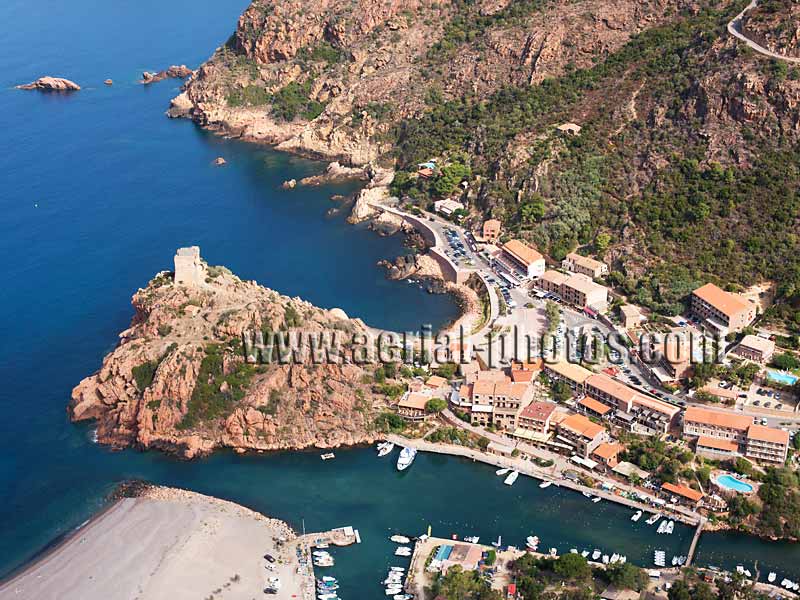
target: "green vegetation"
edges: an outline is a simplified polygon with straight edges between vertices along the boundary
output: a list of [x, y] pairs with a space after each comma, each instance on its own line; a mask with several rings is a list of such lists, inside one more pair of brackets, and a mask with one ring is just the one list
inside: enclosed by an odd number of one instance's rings
[[144, 392], [152, 383], [158, 366], [161, 361], [148, 361], [140, 365], [133, 367], [132, 372], [133, 377], [140, 392]]
[[782, 353], [780, 354], [775, 354], [771, 362], [771, 366], [775, 367], [781, 370], [792, 371], [800, 368], [800, 361], [795, 355], [788, 353]]
[[263, 86], [250, 84], [242, 88], [234, 88], [230, 89], [226, 98], [228, 106], [235, 107], [258, 106], [266, 105], [270, 103], [270, 95]]
[[561, 308], [557, 303], [548, 300], [545, 306], [545, 314], [547, 322], [547, 334], [551, 335], [555, 333], [559, 324], [561, 316]]
[[375, 425], [378, 431], [386, 433], [401, 433], [406, 427], [406, 423], [403, 418], [395, 413], [388, 411], [386, 411], [379, 414], [375, 419]]
[[438, 398], [431, 398], [426, 404], [425, 408], [426, 412], [431, 413], [440, 413], [447, 408], [447, 403], [445, 400]]
[[191, 398], [188, 403], [187, 412], [178, 425], [178, 429], [188, 429], [210, 423], [219, 419], [227, 417], [236, 405], [244, 396], [255, 372], [255, 366], [241, 362], [237, 363], [230, 374], [225, 374], [223, 367], [225, 349], [219, 344], [209, 344], [205, 349], [205, 353]]
[[302, 83], [291, 82], [276, 92], [270, 99], [272, 106], [272, 114], [279, 120], [290, 122], [299, 116], [306, 120], [313, 120], [323, 112], [325, 105], [318, 101], [312, 100], [309, 96], [314, 81], [308, 80]]
[[329, 66], [340, 63], [348, 56], [346, 52], [326, 41], [323, 41], [312, 48], [304, 47], [297, 54], [297, 58], [302, 61], [324, 62]]
[[647, 471], [652, 472], [655, 478], [663, 482], [676, 483], [686, 466], [690, 464], [694, 457], [693, 453], [678, 446], [653, 437], [628, 436], [626, 450], [621, 454], [622, 459], [632, 463]]
[[491, 590], [490, 584], [475, 571], [463, 571], [461, 567], [457, 565], [448, 569], [446, 576], [438, 575], [432, 586], [432, 597], [448, 600], [502, 600], [499, 592]]

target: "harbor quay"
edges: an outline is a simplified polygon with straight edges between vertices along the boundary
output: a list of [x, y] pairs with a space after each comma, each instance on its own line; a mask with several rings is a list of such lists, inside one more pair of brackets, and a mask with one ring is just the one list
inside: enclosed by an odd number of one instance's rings
[[[551, 481], [554, 485], [580, 492], [585, 492], [628, 507], [645, 512], [669, 514], [669, 518], [693, 527], [705, 522], [699, 513], [684, 507], [676, 506], [672, 509], [631, 499], [607, 490], [587, 487], [578, 482], [565, 478], [551, 467], [543, 468], [521, 458], [506, 457], [451, 444], [433, 443], [420, 439], [413, 439], [394, 434], [386, 435], [387, 441], [403, 446], [412, 447], [421, 451], [462, 457], [500, 468], [508, 468], [528, 476], [544, 481]], [[619, 482], [608, 479], [615, 487], [619, 487]], [[592, 476], [598, 478], [597, 473]]]
[[[317, 582], [314, 567], [314, 559], [313, 555], [314, 549], [323, 549], [331, 546], [342, 547], [362, 543], [359, 531], [350, 526], [345, 526], [322, 532], [306, 533], [299, 536], [293, 541], [299, 565], [297, 569], [297, 577], [301, 582], [300, 586], [303, 600], [314, 600], [317, 596]], [[333, 566], [332, 560], [329, 566]]]

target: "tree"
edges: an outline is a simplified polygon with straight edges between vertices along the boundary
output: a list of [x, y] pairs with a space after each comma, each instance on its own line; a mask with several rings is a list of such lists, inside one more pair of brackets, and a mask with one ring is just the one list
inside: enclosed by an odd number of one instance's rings
[[607, 233], [598, 233], [595, 239], [594, 246], [597, 253], [601, 255], [605, 253], [611, 241], [611, 235]]
[[605, 572], [609, 582], [617, 587], [639, 591], [647, 584], [648, 578], [647, 574], [641, 569], [630, 563], [615, 563], [607, 567]]
[[425, 408], [428, 413], [440, 413], [447, 408], [447, 403], [445, 400], [438, 398], [431, 398], [426, 404]]
[[800, 368], [800, 361], [793, 354], [787, 353], [783, 353], [781, 354], [776, 354], [772, 360], [772, 366], [782, 370], [786, 370], [788, 371]]
[[567, 553], [559, 557], [554, 564], [554, 572], [562, 577], [569, 580], [587, 580], [591, 575], [591, 569], [586, 559], [579, 554], [571, 553]]
[[529, 201], [525, 202], [520, 205], [518, 213], [520, 222], [525, 225], [531, 225], [540, 220], [544, 217], [546, 210], [543, 198], [538, 194], [534, 194]]
[[690, 589], [687, 583], [683, 580], [679, 580], [674, 582], [668, 593], [668, 600], [692, 600]]

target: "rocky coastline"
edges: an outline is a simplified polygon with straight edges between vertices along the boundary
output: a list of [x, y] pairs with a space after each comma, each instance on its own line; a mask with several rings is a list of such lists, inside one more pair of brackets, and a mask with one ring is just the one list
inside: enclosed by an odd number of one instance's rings
[[345, 341], [368, 330], [361, 320], [347, 318], [341, 310], [322, 310], [298, 298], [288, 298], [253, 282], [243, 281], [222, 267], [209, 267], [200, 261], [195, 277], [176, 283], [174, 272], [162, 272], [133, 296], [134, 315], [130, 327], [120, 334], [120, 344], [104, 358], [101, 368], [74, 387], [68, 409], [72, 421], [96, 421], [98, 442], [116, 448], [157, 449], [189, 458], [205, 455], [219, 448], [229, 448], [237, 452], [336, 447], [375, 441], [374, 416], [384, 407], [385, 397], [372, 390], [369, 366], [354, 364], [343, 351], [343, 360], [318, 363], [303, 358], [286, 363], [247, 363], [241, 338], [251, 330], [340, 336]]

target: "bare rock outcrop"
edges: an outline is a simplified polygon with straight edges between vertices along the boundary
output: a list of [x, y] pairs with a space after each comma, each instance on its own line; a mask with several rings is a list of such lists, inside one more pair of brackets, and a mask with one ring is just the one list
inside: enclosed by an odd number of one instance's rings
[[192, 75], [193, 71], [185, 65], [176, 66], [174, 65], [167, 69], [154, 73], [146, 71], [142, 72], [142, 79], [139, 83], [146, 84], [151, 84], [169, 78], [184, 79]]
[[[105, 357], [99, 370], [81, 381], [73, 390], [68, 412], [73, 421], [95, 420], [99, 442], [118, 448], [130, 447], [159, 449], [192, 458], [226, 446], [238, 451], [327, 447], [373, 441], [376, 434], [373, 425], [375, 412], [384, 403], [384, 396], [375, 396], [365, 377], [369, 369], [352, 363], [345, 352], [354, 336], [367, 330], [361, 321], [350, 319], [341, 311], [323, 311], [299, 299], [288, 298], [252, 282], [242, 281], [223, 267], [208, 267], [203, 285], [177, 285], [171, 272], [163, 272], [133, 296], [134, 315], [130, 328], [121, 333], [119, 346]], [[250, 330], [339, 336], [344, 352], [341, 360], [314, 361], [308, 354], [287, 362], [253, 361], [255, 350], [242, 342]]]
[[78, 84], [70, 80], [62, 78], [48, 76], [44, 76], [30, 83], [16, 86], [17, 89], [28, 90], [55, 91], [59, 92], [74, 91], [82, 89]]

